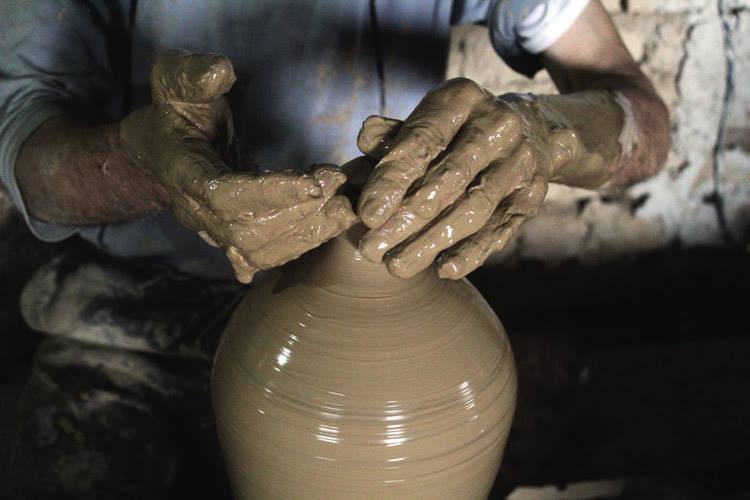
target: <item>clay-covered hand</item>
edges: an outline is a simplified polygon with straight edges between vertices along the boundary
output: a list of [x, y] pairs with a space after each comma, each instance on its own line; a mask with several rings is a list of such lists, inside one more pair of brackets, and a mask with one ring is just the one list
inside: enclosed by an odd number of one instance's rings
[[374, 263], [385, 259], [389, 272], [398, 277], [411, 277], [437, 261], [440, 277], [458, 279], [480, 266], [490, 255], [501, 250], [524, 221], [535, 215], [546, 194], [548, 183], [562, 175], [573, 158], [583, 176], [582, 184], [601, 182], [602, 160], [599, 155], [587, 155], [579, 139], [571, 129], [553, 126], [548, 110], [543, 113], [535, 99], [524, 95], [496, 97], [470, 80], [461, 78], [447, 81], [430, 91], [404, 122], [373, 115], [364, 122], [358, 138], [358, 145], [362, 152], [379, 160], [360, 196], [357, 213], [370, 229], [360, 243], [361, 253]]
[[348, 200], [335, 192], [346, 180], [345, 175], [334, 165], [318, 166], [308, 173], [287, 171], [277, 172], [233, 171], [237, 160], [231, 113], [224, 97], [236, 79], [229, 58], [213, 54], [193, 54], [175, 49], [159, 55], [151, 74], [152, 104], [128, 115], [120, 124], [121, 139], [132, 155], [135, 163], [151, 172], [167, 188], [176, 217], [186, 226], [196, 231], [209, 243], [225, 250], [239, 281], [248, 283], [256, 271], [275, 267], [295, 258], [333, 237], [353, 224], [355, 217]]

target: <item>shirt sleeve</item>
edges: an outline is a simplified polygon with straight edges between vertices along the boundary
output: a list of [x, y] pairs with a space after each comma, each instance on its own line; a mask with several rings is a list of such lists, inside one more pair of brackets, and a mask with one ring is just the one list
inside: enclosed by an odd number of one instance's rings
[[8, 191], [16, 207], [20, 210], [33, 233], [43, 241], [59, 241], [77, 232], [79, 227], [45, 223], [31, 217], [26, 209], [15, 175], [15, 162], [23, 143], [40, 125], [51, 117], [66, 115], [84, 120], [110, 118], [119, 112], [118, 105], [122, 105], [122, 69], [111, 65], [125, 40], [117, 40], [123, 33], [125, 5], [114, 2], [89, 2], [70, 0], [4, 0], [0, 20], [0, 179]]
[[452, 21], [456, 24], [463, 23], [487, 23], [492, 44], [496, 51], [511, 68], [527, 76], [531, 77], [543, 67], [538, 55], [558, 40], [571, 26], [587, 5], [590, 0], [457, 0], [454, 5]]

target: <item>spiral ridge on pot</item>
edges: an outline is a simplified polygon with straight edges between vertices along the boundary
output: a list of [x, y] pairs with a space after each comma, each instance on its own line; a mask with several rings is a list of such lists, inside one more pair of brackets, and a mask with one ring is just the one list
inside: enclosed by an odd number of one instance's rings
[[502, 325], [478, 292], [466, 281], [440, 280], [429, 270], [408, 281], [390, 276], [382, 265], [371, 263], [359, 257], [350, 235], [345, 234], [312, 254], [274, 273], [246, 296], [227, 327], [215, 361], [212, 393], [219, 433], [235, 494], [240, 498], [485, 498], [498, 470], [515, 407], [516, 379], [513, 356]]

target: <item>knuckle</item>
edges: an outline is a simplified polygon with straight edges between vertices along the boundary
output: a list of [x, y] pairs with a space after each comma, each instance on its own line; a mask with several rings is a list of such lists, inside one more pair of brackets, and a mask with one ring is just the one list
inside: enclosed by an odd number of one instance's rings
[[486, 96], [484, 91], [477, 83], [470, 79], [462, 77], [455, 78], [448, 81], [449, 88], [460, 95], [473, 101], [478, 100]]
[[472, 178], [470, 169], [464, 164], [447, 163], [439, 167], [436, 176], [436, 185], [445, 191], [451, 193], [462, 190], [468, 185]]
[[494, 157], [497, 149], [497, 144], [507, 142], [507, 139], [501, 127], [497, 127], [484, 118], [477, 120], [472, 120], [464, 126], [460, 148], [456, 153], [461, 155], [462, 161], [475, 164], [483, 164], [489, 161], [490, 157]]
[[521, 118], [515, 113], [511, 111], [496, 111], [488, 114], [487, 125], [480, 130], [484, 141], [489, 144], [490, 150], [495, 154], [501, 153], [502, 151], [511, 150], [517, 146], [523, 135], [523, 123]]
[[523, 125], [523, 119], [521, 115], [518, 111], [511, 110], [507, 106], [503, 104], [500, 108], [499, 112], [498, 120], [503, 123], [506, 127], [511, 128], [511, 127], [519, 129], [519, 133]]
[[410, 204], [421, 217], [430, 219], [434, 217], [449, 204], [456, 200], [458, 193], [463, 192], [471, 180], [471, 173], [468, 167], [445, 163], [439, 166], [432, 173], [427, 181], [410, 200]]
[[523, 134], [524, 122], [522, 117], [518, 112], [509, 110], [502, 110], [498, 118], [498, 122], [505, 135], [512, 138], [517, 142]]
[[426, 122], [413, 126], [409, 126], [408, 130], [407, 143], [410, 147], [409, 149], [410, 155], [414, 160], [423, 161], [432, 158], [447, 147], [448, 143], [448, 139], [442, 129], [434, 123], [430, 122]]
[[523, 141], [518, 148], [515, 162], [517, 166], [514, 173], [518, 176], [517, 183], [525, 183], [531, 181], [536, 172], [539, 155], [528, 141]]
[[413, 213], [420, 218], [426, 220], [430, 220], [436, 216], [441, 209], [442, 202], [436, 194], [438, 192], [434, 189], [419, 192], [409, 199], [405, 205], [405, 209]]
[[564, 163], [573, 160], [579, 156], [584, 147], [578, 135], [573, 130], [558, 130], [551, 135], [549, 141], [552, 147], [551, 153], [556, 163]]
[[484, 161], [489, 157], [494, 157], [499, 153], [505, 150], [511, 150], [516, 147], [522, 135], [522, 124], [514, 122], [514, 118], [508, 119], [509, 114], [482, 107], [479, 111], [475, 112], [467, 123], [463, 127], [461, 131], [464, 145], [462, 149], [466, 151], [469, 160]]
[[533, 160], [534, 156], [534, 149], [530, 140], [528, 139], [524, 139], [518, 148], [517, 153], [519, 162], [529, 162]]
[[483, 142], [486, 144], [488, 140], [492, 139], [493, 128], [485, 117], [473, 117], [465, 123], [461, 131], [462, 139], [466, 149], [474, 150], [479, 148], [479, 145]]
[[380, 165], [373, 173], [369, 185], [369, 190], [378, 189], [388, 189], [408, 183], [411, 179], [410, 170], [408, 166], [402, 162], [393, 161]]
[[480, 186], [476, 186], [469, 192], [469, 200], [471, 211], [481, 217], [487, 217], [491, 214], [495, 207], [494, 198], [488, 191], [488, 190]]

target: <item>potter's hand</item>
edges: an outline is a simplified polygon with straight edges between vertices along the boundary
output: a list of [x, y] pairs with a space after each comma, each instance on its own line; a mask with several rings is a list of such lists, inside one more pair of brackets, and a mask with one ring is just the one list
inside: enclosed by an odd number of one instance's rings
[[239, 281], [248, 283], [256, 271], [280, 265], [319, 245], [349, 227], [355, 219], [348, 199], [335, 193], [347, 178], [334, 166], [319, 166], [309, 173], [283, 172], [233, 172], [226, 164], [235, 162], [231, 112], [223, 96], [236, 80], [231, 63], [226, 57], [210, 54], [192, 54], [171, 49], [158, 58], [151, 75], [152, 104], [129, 115], [119, 124], [123, 142], [133, 155], [136, 164], [149, 171], [164, 185], [169, 194], [173, 209], [180, 222], [199, 233], [207, 242], [225, 250]]
[[559, 179], [575, 164], [578, 185], [599, 185], [607, 175], [601, 155], [588, 155], [575, 132], [550, 117], [555, 109], [540, 110], [536, 97], [514, 95], [497, 98], [468, 79], [452, 79], [431, 90], [403, 123], [378, 116], [368, 117], [360, 131], [358, 145], [362, 152], [379, 160], [358, 201], [358, 215], [371, 230], [361, 240], [361, 254], [375, 262], [385, 260], [390, 273], [400, 277], [410, 277], [426, 268], [438, 257], [438, 272], [441, 277], [457, 279], [476, 269], [492, 254], [501, 250], [524, 221], [535, 215], [546, 194], [548, 182]]

